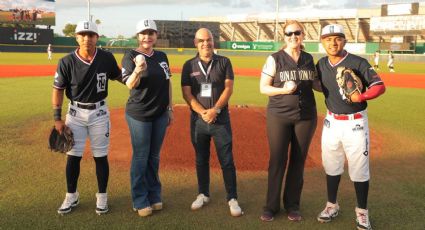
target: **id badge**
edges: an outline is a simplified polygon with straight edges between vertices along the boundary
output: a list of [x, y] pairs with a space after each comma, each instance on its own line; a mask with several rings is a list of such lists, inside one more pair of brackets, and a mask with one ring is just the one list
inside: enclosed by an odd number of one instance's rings
[[210, 83], [202, 83], [201, 86], [201, 97], [211, 97], [212, 93], [212, 84]]

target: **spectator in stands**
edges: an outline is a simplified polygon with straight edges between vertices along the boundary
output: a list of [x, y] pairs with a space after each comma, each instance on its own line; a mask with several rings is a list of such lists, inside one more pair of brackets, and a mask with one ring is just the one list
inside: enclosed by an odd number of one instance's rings
[[389, 51], [388, 56], [388, 61], [387, 65], [389, 69], [390, 72], [395, 72], [394, 67], [394, 56], [392, 52], [393, 51]]
[[[311, 141], [316, 128], [317, 120], [317, 114], [315, 100], [312, 88], [314, 83], [316, 89], [320, 89], [320, 84], [317, 77], [314, 61], [312, 55], [303, 51], [304, 27], [300, 22], [293, 20], [286, 22], [284, 29], [284, 39], [285, 45], [282, 49], [268, 57], [261, 73], [260, 88], [261, 93], [269, 96], [266, 121], [270, 154], [268, 172], [268, 185], [266, 197], [266, 203], [263, 209], [263, 213], [260, 218], [263, 221], [272, 221], [274, 217], [281, 209], [281, 197], [283, 197], [283, 205], [290, 221], [300, 221], [302, 217], [300, 211], [300, 201], [303, 184], [304, 167]], [[283, 196], [281, 191], [284, 176], [286, 169], [287, 173]], [[288, 154], [289, 145], [291, 148]]]

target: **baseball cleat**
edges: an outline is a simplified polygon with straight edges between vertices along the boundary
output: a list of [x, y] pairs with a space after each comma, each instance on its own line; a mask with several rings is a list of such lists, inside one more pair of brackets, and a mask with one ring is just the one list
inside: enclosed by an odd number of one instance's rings
[[58, 214], [64, 215], [72, 211], [72, 208], [76, 207], [79, 203], [79, 193], [77, 192], [73, 193], [66, 193], [66, 196], [60, 208], [57, 210]]
[[332, 204], [334, 203], [328, 202], [324, 210], [318, 215], [317, 220], [321, 223], [326, 223], [332, 221], [332, 219], [333, 219], [338, 216], [339, 212], [339, 207], [338, 203]]
[[355, 209], [356, 215], [356, 226], [358, 230], [372, 230], [371, 224], [369, 219], [368, 210], [366, 209], [361, 209], [356, 207]]

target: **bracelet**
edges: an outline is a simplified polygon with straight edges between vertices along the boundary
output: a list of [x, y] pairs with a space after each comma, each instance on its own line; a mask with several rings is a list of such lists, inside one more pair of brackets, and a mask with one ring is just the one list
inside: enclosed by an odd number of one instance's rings
[[62, 109], [60, 108], [56, 108], [54, 109], [53, 110], [53, 116], [55, 121], [60, 121], [61, 119], [61, 115]]

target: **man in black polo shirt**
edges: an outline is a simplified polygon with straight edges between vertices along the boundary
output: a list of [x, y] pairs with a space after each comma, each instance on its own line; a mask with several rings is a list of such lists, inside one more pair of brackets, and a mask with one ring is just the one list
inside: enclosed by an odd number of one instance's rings
[[181, 83], [184, 98], [191, 108], [191, 138], [196, 154], [196, 167], [198, 182], [198, 196], [191, 206], [191, 210], [197, 210], [210, 201], [209, 195], [210, 169], [209, 171], [210, 143], [212, 137], [213, 139], [221, 166], [227, 195], [227, 199], [230, 209], [231, 216], [241, 216], [243, 213], [237, 202], [237, 194], [236, 171], [233, 160], [232, 145], [232, 134], [228, 106], [228, 102], [233, 91], [233, 83], [234, 75], [231, 63], [228, 58], [214, 54], [214, 44], [213, 37], [210, 31], [205, 28], [201, 28], [196, 32], [194, 42], [198, 50], [198, 54], [193, 58], [187, 61], [183, 66]]

